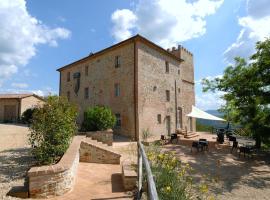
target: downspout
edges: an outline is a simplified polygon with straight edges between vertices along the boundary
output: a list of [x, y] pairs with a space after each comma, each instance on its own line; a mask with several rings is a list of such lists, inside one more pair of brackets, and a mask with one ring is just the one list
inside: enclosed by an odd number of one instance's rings
[[59, 84], [59, 96], [61, 96], [61, 79], [62, 73], [63, 72], [59, 71], [60, 75]]
[[134, 39], [134, 114], [135, 134], [135, 140], [138, 141], [139, 141], [139, 137], [138, 124], [139, 124], [138, 119], [138, 52], [136, 39]]
[[18, 99], [18, 112], [17, 121], [21, 120], [20, 119], [21, 113], [21, 103], [22, 99]]
[[177, 94], [176, 83], [176, 79], [175, 81], [175, 133], [176, 133], [178, 121], [177, 108]]

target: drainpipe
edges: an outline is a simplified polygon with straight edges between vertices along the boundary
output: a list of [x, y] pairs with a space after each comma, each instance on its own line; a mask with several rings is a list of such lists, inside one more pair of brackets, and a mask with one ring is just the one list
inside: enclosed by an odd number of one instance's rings
[[177, 94], [176, 83], [176, 79], [175, 81], [175, 133], [176, 133], [178, 121], [177, 108]]

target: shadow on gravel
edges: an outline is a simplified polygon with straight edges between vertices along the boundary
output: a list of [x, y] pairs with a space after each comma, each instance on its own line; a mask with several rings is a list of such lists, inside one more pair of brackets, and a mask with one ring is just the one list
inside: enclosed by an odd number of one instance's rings
[[27, 172], [30, 168], [33, 161], [33, 160], [30, 154], [30, 148], [15, 148], [17, 149], [13, 149], [5, 150], [0, 152], [0, 178], [1, 176], [0, 182], [4, 183], [12, 181], [18, 179], [25, 178]]

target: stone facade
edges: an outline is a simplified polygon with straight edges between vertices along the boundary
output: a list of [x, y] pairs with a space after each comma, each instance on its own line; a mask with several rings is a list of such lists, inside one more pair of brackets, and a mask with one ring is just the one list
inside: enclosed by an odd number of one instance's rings
[[28, 109], [29, 108], [33, 108], [33, 107], [42, 105], [44, 102], [41, 98], [35, 95], [31, 94], [1, 94], [0, 97], [0, 121], [16, 121], [20, 118], [24, 111]]
[[[61, 74], [60, 95], [66, 96], [69, 91], [70, 95], [70, 101], [78, 105], [79, 113], [78, 121], [80, 124], [83, 120], [83, 113], [89, 106], [100, 105], [109, 106], [113, 112], [121, 114], [121, 119], [123, 126], [119, 129], [115, 128], [114, 132], [123, 134], [131, 137], [134, 132], [134, 100], [133, 96], [134, 92], [133, 80], [134, 76], [134, 44], [127, 44], [119, 48], [86, 61], [72, 66], [72, 67], [61, 70]], [[80, 88], [77, 95], [74, 91], [74, 89], [76, 82], [72, 77], [75, 72], [80, 72]], [[115, 56], [120, 56], [121, 60], [121, 67], [115, 68]], [[115, 96], [115, 84], [120, 84], [120, 96]], [[85, 100], [84, 92], [85, 88], [89, 88], [89, 98]], [[67, 81], [67, 76], [69, 72], [71, 75], [70, 81]], [[87, 65], [88, 67], [88, 75], [84, 72]]]
[[[195, 120], [189, 120], [186, 116], [195, 104], [194, 83], [194, 74], [193, 55], [187, 50], [180, 46], [167, 51], [141, 36], [137, 35], [129, 39], [63, 67], [57, 70], [60, 72], [60, 95], [69, 96], [70, 101], [76, 103], [79, 107], [80, 115], [78, 119], [79, 124], [83, 121], [83, 112], [88, 106], [101, 105], [109, 106], [115, 114], [119, 116], [120, 126], [116, 126], [113, 133], [118, 133], [129, 137], [132, 139], [139, 139], [143, 130], [148, 129], [152, 135], [159, 137], [163, 134], [173, 133], [178, 128], [195, 131]], [[80, 72], [80, 88], [77, 95], [75, 91], [77, 82], [76, 73]], [[120, 95], [115, 97], [115, 85], [120, 86]], [[89, 88], [89, 99], [85, 97], [85, 88]], [[119, 66], [115, 66], [117, 57], [120, 57]], [[70, 75], [70, 80], [67, 79]]]

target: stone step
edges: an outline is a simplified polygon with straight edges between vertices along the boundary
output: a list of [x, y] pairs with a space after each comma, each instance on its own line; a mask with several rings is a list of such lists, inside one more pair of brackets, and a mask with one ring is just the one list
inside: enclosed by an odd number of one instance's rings
[[108, 148], [109, 150], [109, 146], [108, 145], [93, 139], [89, 137], [86, 137], [84, 141], [88, 142], [92, 144], [98, 145], [100, 147], [104, 148]]
[[122, 178], [124, 187], [126, 191], [130, 191], [135, 189], [136, 187], [137, 180], [137, 176], [136, 167], [138, 166], [129, 160], [126, 160], [122, 162]]
[[199, 136], [198, 134], [194, 133], [187, 133], [189, 134], [185, 135], [185, 138], [189, 138], [187, 139]]

